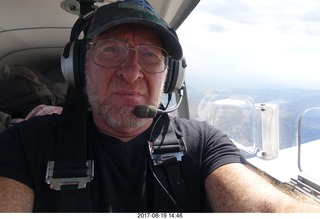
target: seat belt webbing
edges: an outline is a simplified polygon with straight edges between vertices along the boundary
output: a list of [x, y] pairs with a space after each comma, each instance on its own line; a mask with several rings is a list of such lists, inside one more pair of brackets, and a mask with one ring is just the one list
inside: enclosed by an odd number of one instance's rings
[[179, 169], [179, 164], [176, 158], [176, 157], [171, 156], [173, 157], [164, 158], [164, 163], [165, 167], [169, 180], [176, 202], [182, 211], [187, 212], [192, 210], [192, 206], [190, 200], [188, 191], [183, 179], [180, 168]]
[[[191, 203], [188, 190], [183, 178], [180, 167], [180, 163], [187, 149], [182, 137], [178, 138], [174, 128], [174, 124], [170, 120], [167, 114], [162, 116], [166, 117], [161, 121], [165, 121], [160, 125], [161, 130], [158, 136], [152, 136], [153, 139], [156, 139], [152, 142], [149, 142], [149, 146], [151, 158], [154, 166], [163, 165], [168, 177], [175, 201], [180, 211], [189, 212], [193, 210]], [[155, 174], [161, 176], [161, 174], [156, 173], [163, 168], [154, 168]]]
[[[93, 161], [87, 161], [87, 154], [86, 144], [87, 134], [87, 98], [83, 90], [78, 89], [74, 87], [69, 86], [67, 92], [66, 98], [61, 117], [61, 121], [59, 125], [56, 149], [54, 161], [49, 161], [47, 171], [47, 183], [50, 184], [52, 189], [59, 190], [59, 199], [58, 212], [76, 212], [77, 210], [86, 211], [91, 211], [91, 202], [90, 195], [87, 187], [86, 189], [87, 182], [90, 182], [93, 176]], [[81, 200], [77, 198], [81, 196]]]

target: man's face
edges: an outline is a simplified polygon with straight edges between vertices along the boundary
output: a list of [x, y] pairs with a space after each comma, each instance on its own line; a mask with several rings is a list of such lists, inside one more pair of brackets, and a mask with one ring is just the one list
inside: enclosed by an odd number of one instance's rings
[[[130, 51], [124, 62], [118, 66], [112, 68], [104, 67], [93, 62], [92, 58], [93, 54], [93, 49], [88, 49], [87, 53], [86, 62], [87, 92], [92, 109], [96, 125], [102, 130], [111, 128], [118, 131], [129, 131], [140, 128], [151, 122], [147, 123], [148, 119], [142, 119], [135, 117], [132, 111], [138, 105], [148, 104], [149, 105], [158, 106], [160, 102], [167, 70], [160, 73], [149, 73], [143, 70], [139, 64], [136, 51]], [[112, 39], [122, 41], [128, 43], [130, 47], [135, 47], [140, 44], [147, 44], [161, 47], [161, 42], [155, 33], [141, 26], [135, 25], [119, 25], [104, 32], [92, 40], [93, 43], [100, 39]]]

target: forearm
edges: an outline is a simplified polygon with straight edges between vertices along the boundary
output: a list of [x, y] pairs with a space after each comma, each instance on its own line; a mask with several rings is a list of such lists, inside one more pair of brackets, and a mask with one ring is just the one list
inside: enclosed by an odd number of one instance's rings
[[21, 183], [14, 180], [2, 177], [0, 177], [0, 212], [32, 212], [34, 195], [32, 189], [25, 185]]
[[[274, 209], [275, 212], [320, 212], [320, 200], [313, 198], [302, 192], [296, 189], [291, 185], [288, 183], [279, 183], [269, 176], [267, 175], [262, 171], [261, 171], [250, 165], [249, 164], [248, 168], [259, 175], [261, 177], [267, 182], [277, 189], [281, 191], [281, 195], [277, 196], [280, 199], [275, 206]], [[283, 195], [282, 193], [286, 194], [287, 195]], [[274, 190], [274, 188], [270, 189]], [[272, 191], [270, 191], [271, 193], [272, 195]]]
[[320, 212], [320, 202], [316, 198], [312, 198], [309, 196], [297, 190], [293, 187], [288, 184], [281, 184], [276, 186], [278, 187], [277, 188], [281, 190], [281, 191], [289, 196], [289, 201], [287, 205], [288, 206], [283, 206], [283, 210], [281, 211], [288, 212]]
[[206, 189], [211, 206], [218, 212], [320, 212], [320, 208], [318, 204], [300, 200], [298, 200], [282, 192], [257, 174], [241, 164], [232, 164], [221, 167], [209, 175], [205, 183]]

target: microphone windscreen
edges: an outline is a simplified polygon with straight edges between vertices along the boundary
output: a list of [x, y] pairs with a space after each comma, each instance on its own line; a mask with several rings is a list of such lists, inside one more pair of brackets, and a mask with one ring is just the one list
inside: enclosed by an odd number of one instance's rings
[[139, 105], [135, 107], [133, 111], [134, 115], [139, 118], [155, 118], [157, 114], [157, 108], [153, 106], [143, 105]]

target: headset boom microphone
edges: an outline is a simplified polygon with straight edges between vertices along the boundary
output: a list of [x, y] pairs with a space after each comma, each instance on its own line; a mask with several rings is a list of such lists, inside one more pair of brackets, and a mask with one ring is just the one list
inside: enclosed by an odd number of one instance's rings
[[183, 93], [183, 88], [181, 88], [178, 92], [180, 96], [179, 101], [175, 106], [167, 110], [164, 110], [158, 109], [154, 106], [150, 105], [139, 105], [134, 108], [133, 113], [136, 117], [141, 118], [155, 118], [157, 114], [170, 113], [176, 110], [179, 106], [182, 101]]
[[141, 118], [155, 118], [157, 114], [160, 110], [153, 106], [149, 105], [139, 105], [135, 107], [133, 112], [136, 117]]

